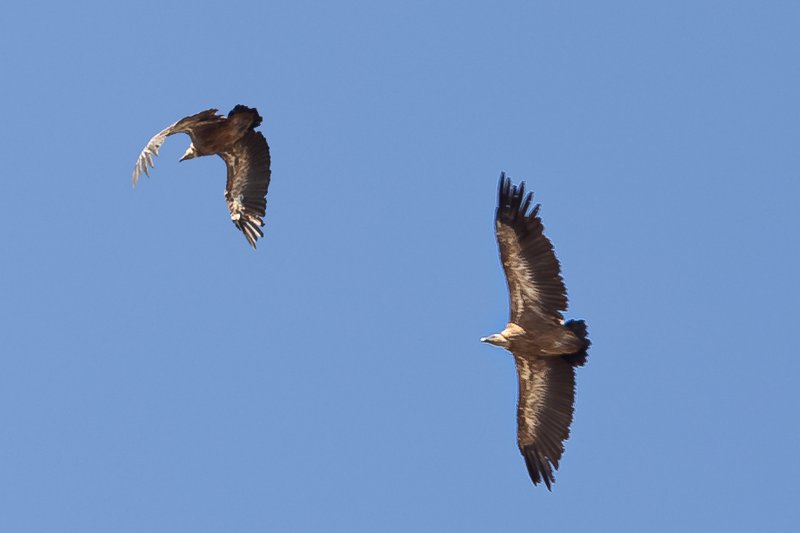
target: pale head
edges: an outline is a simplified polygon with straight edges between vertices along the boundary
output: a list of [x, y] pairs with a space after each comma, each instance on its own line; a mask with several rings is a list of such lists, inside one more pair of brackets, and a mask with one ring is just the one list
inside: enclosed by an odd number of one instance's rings
[[513, 339], [525, 335], [525, 330], [518, 325], [510, 322], [503, 331], [480, 339], [483, 342], [495, 345], [510, 350], [510, 345]]
[[179, 161], [183, 161], [189, 159], [191, 159], [197, 157], [197, 152], [195, 147], [193, 143], [191, 143], [184, 154], [180, 159]]
[[501, 333], [496, 333], [480, 339], [480, 341], [485, 343], [492, 344], [504, 348], [508, 348], [509, 340]]

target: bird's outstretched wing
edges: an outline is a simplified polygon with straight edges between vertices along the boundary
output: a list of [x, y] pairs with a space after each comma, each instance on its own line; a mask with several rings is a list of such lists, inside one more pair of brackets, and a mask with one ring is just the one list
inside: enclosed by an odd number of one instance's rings
[[508, 283], [510, 300], [510, 322], [518, 324], [530, 331], [537, 329], [537, 324], [560, 325], [563, 318], [561, 313], [567, 309], [566, 289], [560, 273], [560, 266], [551, 242], [543, 233], [543, 226], [538, 214], [540, 206], [536, 205], [529, 211], [533, 194], [525, 192], [524, 182], [515, 187], [503, 172], [500, 177], [496, 223], [496, 234], [502, 262]]
[[149, 176], [148, 167], [153, 169], [154, 165], [153, 158], [158, 155], [158, 151], [166, 138], [167, 137], [176, 133], [187, 133], [191, 135], [190, 128], [194, 125], [204, 121], [216, 119], [219, 120], [224, 120], [224, 118], [216, 115], [217, 109], [210, 109], [194, 115], [188, 116], [174, 123], [152, 137], [140, 154], [137, 160], [133, 173], [133, 186], [135, 187], [141, 174]]
[[160, 148], [167, 136], [171, 135], [178, 132], [174, 128], [178, 122], [176, 122], [163, 130], [151, 138], [138, 157], [133, 173], [133, 187], [135, 187], [142, 172], [149, 177], [148, 166], [153, 169], [154, 165], [153, 158], [157, 155]]
[[234, 224], [241, 230], [252, 247], [256, 249], [256, 240], [264, 236], [260, 228], [264, 225], [263, 218], [266, 212], [266, 196], [270, 180], [270, 154], [267, 142], [262, 133], [250, 130], [228, 151], [220, 153], [227, 166], [227, 182], [225, 196]]
[[549, 490], [554, 480], [554, 470], [558, 468], [560, 459], [564, 450], [564, 442], [569, 436], [569, 428], [572, 421], [575, 390], [575, 382], [574, 369], [570, 362], [561, 357], [544, 357], [528, 358], [515, 354], [515, 358], [519, 380], [518, 419], [518, 446], [525, 460], [530, 477], [535, 485], [543, 481]]

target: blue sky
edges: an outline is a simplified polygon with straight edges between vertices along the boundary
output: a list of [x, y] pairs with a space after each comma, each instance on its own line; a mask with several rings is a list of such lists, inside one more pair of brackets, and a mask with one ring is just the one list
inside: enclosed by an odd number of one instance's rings
[[[794, 2], [550, 2], [434, 3], [302, 2], [9, 4], [3, 8], [0, 160], [5, 178], [0, 213], [5, 228], [0, 373], [0, 529], [15, 532], [336, 531], [789, 531], [800, 521], [797, 334], [800, 135], [799, 5]], [[575, 422], [553, 493], [531, 485], [516, 446], [516, 377], [511, 356], [477, 341], [505, 325], [508, 298], [492, 231], [496, 183], [501, 170], [526, 181], [542, 205], [543, 220], [562, 263], [571, 303], [568, 317], [586, 318], [594, 345], [578, 379]], [[136, 157], [150, 136], [180, 117], [213, 107], [225, 112], [239, 102], [259, 108], [273, 157], [265, 236], [255, 253], [230, 223], [223, 197], [225, 166], [217, 157], [177, 163], [189, 140], [182, 135], [167, 139], [152, 175], [131, 192], [130, 178]]]

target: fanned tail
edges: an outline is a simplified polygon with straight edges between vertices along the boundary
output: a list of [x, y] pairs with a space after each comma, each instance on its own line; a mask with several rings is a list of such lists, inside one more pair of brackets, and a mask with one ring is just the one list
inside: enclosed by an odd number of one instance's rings
[[575, 353], [561, 356], [574, 367], [579, 367], [585, 365], [588, 355], [588, 350], [591, 345], [591, 341], [587, 338], [587, 326], [584, 320], [569, 320], [563, 325], [574, 334], [583, 342], [583, 347]]
[[241, 115], [244, 114], [249, 115], [252, 121], [251, 125], [248, 127], [251, 129], [257, 128], [261, 124], [263, 119], [258, 112], [256, 108], [252, 108], [239, 104], [238, 103], [228, 114], [228, 119], [230, 119], [237, 115]]

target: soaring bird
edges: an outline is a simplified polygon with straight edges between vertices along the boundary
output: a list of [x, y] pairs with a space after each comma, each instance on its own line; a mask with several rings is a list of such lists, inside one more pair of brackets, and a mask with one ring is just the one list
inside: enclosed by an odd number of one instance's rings
[[554, 470], [558, 468], [572, 420], [575, 389], [575, 368], [585, 363], [589, 346], [586, 324], [583, 320], [571, 320], [565, 323], [562, 314], [567, 308], [566, 289], [560, 273], [560, 265], [550, 241], [543, 233], [543, 227], [539, 214], [539, 203], [530, 210], [533, 194], [525, 192], [524, 182], [515, 187], [503, 172], [500, 177], [498, 203], [495, 220], [496, 233], [501, 259], [508, 283], [510, 306], [509, 322], [503, 331], [480, 340], [504, 348], [514, 355], [518, 376], [519, 390], [517, 413], [519, 447], [534, 485], [544, 482], [549, 491], [555, 481]]
[[227, 182], [224, 195], [234, 223], [255, 250], [257, 238], [263, 237], [262, 227], [266, 209], [266, 196], [270, 180], [270, 156], [269, 147], [263, 134], [254, 130], [262, 123], [262, 118], [256, 109], [237, 104], [229, 113], [227, 118], [216, 114], [217, 109], [210, 109], [179, 120], [152, 137], [139, 156], [133, 174], [134, 188], [142, 172], [149, 176], [148, 167], [154, 167], [153, 160], [166, 137], [178, 133], [187, 133], [192, 141], [180, 161], [213, 154], [219, 155], [225, 162], [227, 169]]

